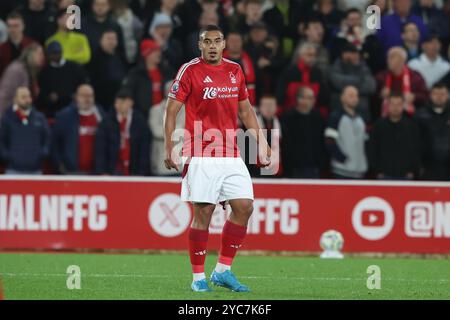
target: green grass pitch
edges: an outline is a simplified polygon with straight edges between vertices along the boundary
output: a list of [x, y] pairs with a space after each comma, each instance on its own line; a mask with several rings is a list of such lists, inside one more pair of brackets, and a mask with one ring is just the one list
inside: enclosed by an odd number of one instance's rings
[[[194, 293], [190, 291], [191, 278], [189, 261], [187, 255], [177, 254], [137, 254], [79, 254], [45, 253], [28, 254], [24, 253], [0, 253], [0, 276], [2, 280], [4, 299], [164, 299], [173, 300], [196, 299], [284, 299], [288, 300], [305, 299], [450, 299], [450, 260], [442, 259], [393, 259], [346, 258], [342, 260], [327, 260], [311, 257], [251, 256], [237, 256], [233, 269], [239, 280], [250, 287], [253, 292], [247, 293], [235, 293], [223, 288], [213, 287], [214, 291], [210, 293]], [[81, 289], [68, 290], [66, 283], [68, 276], [66, 272], [69, 265], [78, 265], [81, 271]], [[367, 267], [374, 264], [381, 268], [381, 289], [368, 290], [367, 285]], [[217, 255], [208, 255], [206, 265], [207, 277], [215, 265]]]

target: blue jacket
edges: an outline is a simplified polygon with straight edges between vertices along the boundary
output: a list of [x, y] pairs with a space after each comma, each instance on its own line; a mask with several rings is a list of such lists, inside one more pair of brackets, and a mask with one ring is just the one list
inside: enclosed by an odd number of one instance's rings
[[[121, 175], [116, 170], [116, 165], [119, 159], [120, 145], [120, 127], [114, 107], [103, 120], [97, 130], [95, 146], [95, 169], [97, 174], [104, 174]], [[145, 120], [137, 110], [133, 110], [132, 119], [130, 127], [130, 163], [129, 167], [130, 175], [148, 175], [150, 172], [150, 131]]]
[[[52, 129], [52, 142], [51, 157], [52, 163], [56, 170], [61, 173], [77, 173], [79, 170], [79, 116], [78, 108], [74, 102], [56, 114], [55, 119], [55, 123]], [[102, 108], [98, 107], [98, 111], [102, 119], [103, 119], [105, 115]]]
[[7, 169], [11, 169], [26, 172], [32, 172], [42, 170], [43, 161], [49, 153], [50, 143], [50, 134], [47, 120], [44, 115], [33, 107], [28, 118], [28, 124], [23, 124], [22, 122], [11, 106], [3, 116], [0, 127], [0, 155], [6, 165]]
[[423, 22], [422, 18], [414, 14], [409, 15], [404, 22], [402, 22], [400, 16], [394, 13], [382, 17], [381, 22], [381, 29], [379, 29], [377, 33], [377, 37], [380, 43], [384, 48], [386, 52], [392, 47], [397, 46], [403, 46], [403, 41], [401, 37], [402, 27], [406, 22], [412, 22], [416, 24], [420, 33], [420, 42], [422, 42], [427, 35], [427, 29]]

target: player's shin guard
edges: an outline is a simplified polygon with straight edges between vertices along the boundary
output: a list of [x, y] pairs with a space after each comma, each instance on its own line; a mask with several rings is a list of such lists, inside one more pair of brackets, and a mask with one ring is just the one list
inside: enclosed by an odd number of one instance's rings
[[[221, 247], [219, 255], [218, 263], [218, 267], [224, 267], [225, 269], [229, 269], [237, 252], [237, 250], [241, 247], [247, 232], [247, 227], [238, 225], [228, 220], [227, 220], [223, 228], [221, 240]], [[221, 272], [217, 269], [216, 271]]]
[[[207, 230], [193, 229], [192, 226], [189, 230], [189, 249], [190, 259], [194, 276], [194, 278], [199, 277], [204, 277], [204, 266], [206, 255], [207, 246], [209, 231]], [[199, 280], [198, 278], [194, 280]]]

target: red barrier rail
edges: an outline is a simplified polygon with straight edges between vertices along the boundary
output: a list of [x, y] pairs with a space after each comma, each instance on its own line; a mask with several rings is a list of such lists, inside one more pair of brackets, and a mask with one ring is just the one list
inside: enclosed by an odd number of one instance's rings
[[[450, 254], [450, 183], [316, 180], [268, 180], [255, 180], [254, 189], [255, 196], [254, 211], [248, 229], [248, 233], [243, 250], [301, 251], [320, 251], [319, 240], [321, 234], [328, 229], [335, 229], [341, 232], [345, 238], [344, 252], [440, 253]], [[180, 178], [126, 178], [104, 177], [28, 176], [1, 176], [0, 181], [0, 249], [155, 249], [184, 250], [187, 245], [187, 230], [192, 217], [192, 205], [179, 201]], [[218, 249], [221, 228], [226, 218], [229, 207], [226, 212], [218, 206], [212, 220], [210, 231], [210, 248]]]

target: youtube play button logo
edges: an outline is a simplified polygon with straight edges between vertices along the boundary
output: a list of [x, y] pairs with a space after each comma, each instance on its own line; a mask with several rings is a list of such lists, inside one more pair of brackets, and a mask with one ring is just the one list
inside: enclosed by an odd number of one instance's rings
[[352, 223], [356, 233], [366, 240], [380, 240], [389, 234], [393, 227], [394, 223], [394, 214], [392, 208], [388, 202], [381, 198], [375, 197], [368, 197], [358, 202], [353, 210], [352, 217]]

